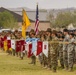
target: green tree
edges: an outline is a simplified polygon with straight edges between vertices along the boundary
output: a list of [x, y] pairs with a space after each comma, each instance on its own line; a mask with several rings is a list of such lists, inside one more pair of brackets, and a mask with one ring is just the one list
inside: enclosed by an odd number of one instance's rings
[[7, 11], [3, 11], [5, 12], [0, 12], [0, 27], [5, 28], [11, 28], [11, 29], [17, 25], [17, 21], [11, 13]]
[[[52, 28], [53, 27], [65, 28], [66, 27], [71, 23], [75, 26], [76, 26], [76, 12], [62, 12], [58, 13], [56, 17], [52, 19], [52, 16], [49, 16], [51, 24], [52, 24]], [[52, 20], [53, 20], [53, 21], [52, 22]]]
[[67, 13], [62, 13], [58, 14], [55, 20], [55, 25], [57, 25], [59, 27], [65, 27], [69, 25], [71, 22], [72, 24], [72, 14], [69, 12], [65, 12]]
[[52, 28], [52, 24], [53, 25], [55, 20], [54, 17], [53, 13], [48, 12], [50, 13], [47, 15], [47, 19], [50, 21], [50, 25]]

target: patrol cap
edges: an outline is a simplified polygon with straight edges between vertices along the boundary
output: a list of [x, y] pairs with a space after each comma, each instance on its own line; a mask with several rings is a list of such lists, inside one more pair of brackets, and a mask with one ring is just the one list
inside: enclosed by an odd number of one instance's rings
[[51, 31], [52, 33], [51, 28], [47, 28], [46, 32], [50, 32], [51, 34]]
[[34, 29], [31, 29], [30, 32], [35, 32]]
[[68, 29], [64, 29], [63, 32], [68, 32]]
[[55, 30], [53, 30], [52, 33], [53, 34], [57, 35], [57, 31]]

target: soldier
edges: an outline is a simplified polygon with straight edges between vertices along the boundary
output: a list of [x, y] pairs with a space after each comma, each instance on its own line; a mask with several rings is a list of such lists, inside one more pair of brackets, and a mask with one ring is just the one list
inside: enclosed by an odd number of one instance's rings
[[[43, 61], [43, 53], [40, 53], [38, 56], [39, 61], [42, 67]], [[45, 40], [44, 39], [43, 37], [41, 40], [40, 31], [38, 35], [36, 35], [36, 39], [37, 38], [41, 41]]]
[[[61, 67], [63, 70], [64, 66], [63, 55], [63, 44], [59, 44], [58, 50], [59, 54], [59, 58]], [[62, 34], [63, 33], [59, 33], [61, 34], [59, 38], [58, 38], [60, 42], [62, 42], [64, 38]]]
[[8, 44], [7, 42], [9, 54], [13, 55], [12, 54], [12, 50], [11, 45], [11, 32], [8, 32], [7, 35], [7, 40]]
[[74, 54], [75, 56], [74, 52], [75, 53], [74, 47], [74, 43], [75, 39], [74, 38], [74, 34], [72, 32], [70, 35], [70, 39], [68, 45], [68, 65], [69, 71], [72, 71], [73, 69], [74, 59]]
[[[75, 44], [75, 54], [74, 63], [76, 64], [76, 42]], [[74, 35], [75, 43], [76, 41], [76, 31], [75, 29], [74, 33], [75, 37]]]
[[21, 47], [20, 56], [22, 60], [24, 56], [24, 52], [23, 52], [25, 49], [25, 41], [23, 37], [20, 41], [21, 43]]
[[[45, 68], [47, 64], [47, 61], [45, 60], [47, 60], [45, 55], [42, 53], [41, 60], [42, 58], [41, 66], [42, 64]], [[40, 41], [43, 41], [41, 42], [45, 41], [45, 35], [43, 33], [45, 32], [42, 32], [41, 36], [40, 37]]]
[[[64, 70], [68, 70], [68, 51], [67, 53], [68, 48], [68, 44], [64, 43], [63, 46], [63, 57], [65, 68]], [[65, 37], [64, 38], [63, 42], [68, 42], [69, 40], [69, 36], [68, 31], [69, 30], [65, 29], [63, 31]]]
[[15, 39], [16, 39], [13, 33], [11, 33], [11, 44], [13, 56], [15, 56], [15, 51], [16, 53], [15, 48], [16, 48], [15, 45]]
[[25, 41], [23, 37], [22, 36], [21, 32], [19, 32], [18, 35], [20, 45], [20, 49], [19, 54], [21, 59], [23, 59], [23, 53], [25, 46], [24, 48]]
[[46, 32], [46, 41], [48, 41], [49, 42], [48, 45], [49, 43], [48, 48], [48, 58], [46, 58], [48, 67], [48, 69], [51, 69], [51, 58], [50, 47], [50, 41], [52, 40], [51, 33], [51, 29], [49, 27]]
[[20, 43], [21, 44], [20, 40], [22, 36], [22, 34], [21, 36], [19, 32], [16, 32], [15, 38], [16, 36], [16, 52], [17, 58], [19, 55], [21, 59], [21, 52], [20, 54], [21, 47]]
[[51, 55], [50, 53], [51, 57], [51, 67], [54, 73], [55, 71], [56, 73], [57, 65], [57, 56], [58, 50], [57, 52], [58, 44], [58, 38], [56, 36], [56, 31], [54, 29], [52, 32], [52, 42], [50, 42], [50, 51]]
[[[31, 57], [31, 61], [32, 59], [31, 63], [28, 64], [32, 64], [35, 65], [36, 63], [36, 56], [33, 54]], [[34, 32], [30, 32], [31, 42], [34, 41], [31, 39], [35, 38], [35, 33]]]

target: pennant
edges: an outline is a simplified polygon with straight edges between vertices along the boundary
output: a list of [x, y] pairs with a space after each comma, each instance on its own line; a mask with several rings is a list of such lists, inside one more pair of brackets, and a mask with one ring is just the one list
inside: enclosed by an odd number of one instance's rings
[[7, 45], [9, 50], [11, 47], [11, 40], [7, 40]]
[[38, 39], [36, 38], [32, 38], [32, 53], [34, 53], [37, 49], [37, 43]]
[[[21, 52], [25, 50], [25, 40], [20, 40], [21, 44]], [[23, 47], [23, 48], [22, 49], [22, 47]]]
[[0, 38], [0, 49], [1, 47], [1, 36]]
[[42, 53], [42, 43], [43, 42], [39, 41], [37, 43], [37, 54], [35, 55], [40, 55], [38, 54]]
[[42, 51], [45, 56], [48, 57], [48, 41], [43, 41], [43, 46]]
[[32, 50], [32, 44], [29, 44], [29, 49], [27, 55], [28, 53], [28, 58], [29, 58], [33, 55]]
[[4, 38], [1, 37], [1, 48], [5, 47], [4, 46]]
[[15, 50], [16, 44], [14, 39], [12, 39], [11, 42], [11, 48]]
[[16, 41], [16, 52], [22, 51], [21, 50], [21, 42], [20, 41]]
[[25, 44], [25, 51], [28, 51], [29, 49], [29, 44]]

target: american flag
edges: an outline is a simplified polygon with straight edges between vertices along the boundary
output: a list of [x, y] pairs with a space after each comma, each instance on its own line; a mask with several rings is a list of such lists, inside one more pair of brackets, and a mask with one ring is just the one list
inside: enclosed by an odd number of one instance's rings
[[38, 3], [37, 5], [36, 12], [36, 16], [35, 27], [35, 32], [37, 36], [39, 29], [38, 31], [39, 21], [39, 16], [38, 7]]

